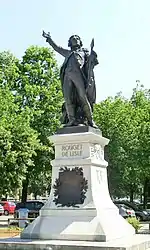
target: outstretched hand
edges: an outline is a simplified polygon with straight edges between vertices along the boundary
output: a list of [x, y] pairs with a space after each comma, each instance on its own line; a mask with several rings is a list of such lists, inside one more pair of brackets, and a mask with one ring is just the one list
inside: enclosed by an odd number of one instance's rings
[[43, 30], [42, 36], [47, 39], [50, 38], [50, 33], [49, 32], [47, 33]]

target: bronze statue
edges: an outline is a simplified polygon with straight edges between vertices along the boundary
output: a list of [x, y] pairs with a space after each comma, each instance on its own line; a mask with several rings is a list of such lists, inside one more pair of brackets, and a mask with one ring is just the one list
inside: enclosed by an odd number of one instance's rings
[[93, 49], [94, 45], [94, 40], [92, 40], [91, 47], [91, 53], [86, 49], [82, 47], [82, 41], [78, 35], [74, 35], [70, 37], [68, 43], [68, 47], [70, 47], [70, 50], [68, 50], [56, 45], [54, 41], [51, 38], [50, 33], [46, 34], [43, 30], [43, 37], [46, 38], [46, 42], [50, 44], [54, 50], [60, 54], [65, 57], [65, 59], [60, 71], [60, 77], [62, 85], [62, 90], [65, 102], [62, 107], [62, 112], [63, 116], [62, 118], [62, 122], [66, 127], [73, 126], [81, 125], [82, 124], [91, 126], [97, 128], [93, 120], [93, 105], [96, 100], [96, 89], [95, 84], [94, 73], [93, 68], [98, 64], [97, 55]]

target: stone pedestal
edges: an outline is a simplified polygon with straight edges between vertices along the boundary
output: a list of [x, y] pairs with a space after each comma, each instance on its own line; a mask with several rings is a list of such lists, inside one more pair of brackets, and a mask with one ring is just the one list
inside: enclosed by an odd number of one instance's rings
[[107, 163], [104, 158], [104, 148], [109, 142], [109, 140], [103, 137], [99, 131], [88, 127], [79, 127], [77, 128], [66, 128], [57, 132], [60, 134], [52, 135], [51, 140], [55, 146], [55, 160], [52, 161], [52, 186], [49, 199], [40, 212], [40, 216], [30, 225], [25, 229], [21, 235], [21, 238], [32, 239], [78, 240], [95, 241], [106, 241], [124, 237], [132, 236], [135, 232], [132, 226], [127, 223], [119, 214], [119, 211], [112, 201], [109, 194], [107, 179]]

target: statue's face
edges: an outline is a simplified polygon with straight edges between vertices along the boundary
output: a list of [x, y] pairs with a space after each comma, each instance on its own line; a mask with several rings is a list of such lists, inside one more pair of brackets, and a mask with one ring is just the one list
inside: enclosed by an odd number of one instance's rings
[[80, 47], [81, 43], [80, 39], [77, 35], [73, 35], [70, 39], [71, 47]]

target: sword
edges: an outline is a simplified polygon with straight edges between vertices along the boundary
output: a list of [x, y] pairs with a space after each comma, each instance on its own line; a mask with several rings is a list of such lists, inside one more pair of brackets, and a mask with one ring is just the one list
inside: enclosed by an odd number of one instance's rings
[[89, 57], [89, 61], [88, 74], [87, 82], [88, 86], [87, 84], [87, 89], [88, 89], [90, 81], [92, 66], [92, 61], [91, 60], [92, 56], [91, 56], [93, 51], [94, 45], [94, 38], [93, 38], [90, 45], [91, 49], [91, 51]]

